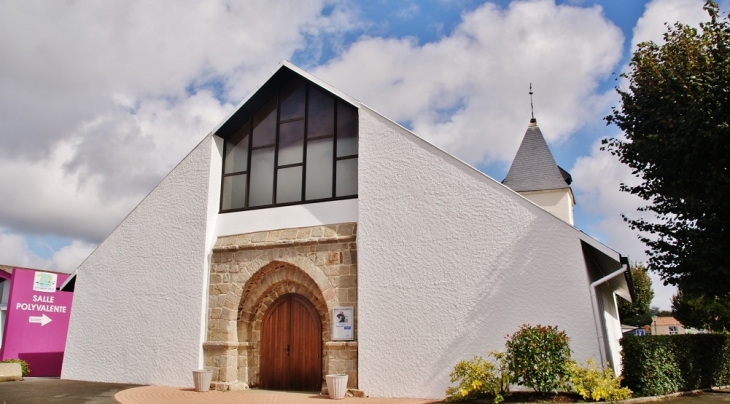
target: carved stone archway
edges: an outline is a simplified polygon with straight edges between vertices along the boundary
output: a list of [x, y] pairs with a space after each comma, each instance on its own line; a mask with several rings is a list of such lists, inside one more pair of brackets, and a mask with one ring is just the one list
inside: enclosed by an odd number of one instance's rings
[[[204, 344], [205, 367], [214, 370], [213, 383], [217, 390], [240, 389], [257, 385], [259, 380], [260, 329], [264, 313], [277, 297], [290, 293], [302, 295], [312, 303], [320, 317], [323, 330], [323, 375], [329, 373], [345, 373], [349, 375], [348, 387], [357, 388], [357, 295], [356, 226], [353, 222], [345, 224], [245, 234], [220, 238], [214, 247], [211, 266], [207, 340]], [[331, 310], [338, 306], [355, 306], [355, 341], [341, 342], [331, 340]]]

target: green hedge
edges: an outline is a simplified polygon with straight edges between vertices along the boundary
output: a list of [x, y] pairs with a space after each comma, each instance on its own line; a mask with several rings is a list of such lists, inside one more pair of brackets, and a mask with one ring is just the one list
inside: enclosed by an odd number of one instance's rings
[[650, 396], [730, 384], [730, 335], [720, 334], [695, 334], [693, 335], [658, 336], [632, 336], [621, 339], [622, 352], [623, 378], [622, 384], [630, 388], [638, 396]]

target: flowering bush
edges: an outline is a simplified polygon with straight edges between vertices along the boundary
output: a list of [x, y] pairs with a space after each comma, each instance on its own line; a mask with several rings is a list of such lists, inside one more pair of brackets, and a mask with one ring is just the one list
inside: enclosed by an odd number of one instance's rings
[[504, 399], [504, 396], [509, 395], [509, 382], [510, 378], [504, 353], [500, 352], [492, 352], [488, 355], [495, 359], [496, 364], [477, 356], [470, 360], [464, 360], [459, 362], [454, 368], [450, 375], [452, 383], [459, 381], [458, 387], [449, 387], [446, 392], [447, 396], [446, 401], [451, 402], [471, 401], [487, 397], [493, 397], [495, 404], [501, 403]]
[[622, 388], [620, 384], [621, 378], [614, 375], [613, 370], [609, 367], [599, 370], [594, 360], [591, 359], [587, 361], [587, 367], [583, 367], [574, 362], [569, 364], [570, 378], [574, 390], [585, 399], [591, 399], [595, 401], [605, 400], [606, 401], [617, 401], [626, 399], [631, 397], [632, 391], [626, 387]]
[[513, 382], [531, 388], [540, 393], [555, 392], [564, 387], [569, 373], [570, 354], [569, 339], [566, 333], [557, 329], [557, 327], [536, 325], [536, 326], [524, 325], [506, 341], [506, 356]]

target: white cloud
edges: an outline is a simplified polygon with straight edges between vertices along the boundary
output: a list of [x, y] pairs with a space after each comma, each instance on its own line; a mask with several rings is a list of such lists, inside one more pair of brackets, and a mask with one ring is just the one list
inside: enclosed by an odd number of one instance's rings
[[51, 259], [51, 263], [47, 269], [58, 272], [65, 272], [69, 273], [76, 269], [81, 263], [95, 249], [96, 244], [86, 243], [74, 240], [70, 245], [63, 247], [54, 253]]
[[534, 83], [536, 116], [549, 141], [562, 141], [607, 106], [607, 95], [595, 94], [599, 82], [609, 75], [620, 58], [623, 38], [620, 30], [604, 17], [600, 7], [582, 8], [556, 4], [548, 0], [512, 2], [506, 9], [487, 3], [465, 15], [452, 34], [436, 42], [419, 45], [415, 39], [361, 38], [337, 59], [315, 70], [315, 74], [387, 116], [412, 127], [415, 132], [472, 164], [512, 160], [530, 117], [528, 85]]
[[178, 0], [106, 2], [79, 0], [62, 2], [0, 2], [0, 109], [0, 185], [5, 191], [0, 210], [0, 226], [18, 237], [49, 234], [97, 243], [234, 107], [228, 100], [237, 102], [283, 59], [291, 57], [299, 48], [312, 47], [354, 26], [351, 10], [337, 0], [277, 1], [254, 0], [243, 2]]
[[[278, 1], [254, 0], [242, 2], [208, 1], [145, 1], [101, 2], [80, 0], [63, 2], [0, 2], [0, 49], [4, 61], [0, 66], [0, 121], [4, 129], [0, 133], [0, 144], [7, 153], [17, 150], [39, 156], [57, 141], [69, 135], [80, 121], [89, 121], [113, 108], [111, 94], [125, 94], [138, 101], [148, 96], [184, 97], [186, 88], [191, 84], [217, 80], [234, 100], [238, 100], [281, 60], [290, 57], [295, 50], [304, 47], [307, 41], [315, 42], [323, 35], [349, 28], [350, 16], [338, 6], [327, 16], [322, 15], [323, 7], [337, 5], [329, 1]], [[17, 134], [32, 135], [35, 141], [30, 143]]]
[[6, 265], [60, 272], [70, 273], [93, 251], [94, 245], [78, 241], [74, 241], [69, 245], [63, 247], [54, 253], [50, 259], [41, 258], [32, 251], [24, 237], [7, 233], [0, 229], [0, 263]]
[[0, 230], [0, 262], [4, 265], [42, 269], [47, 265], [46, 261], [32, 253], [23, 237], [6, 233]]
[[0, 188], [12, 191], [5, 193], [3, 202], [0, 206], [0, 218], [7, 229], [24, 234], [38, 234], [51, 233], [59, 236], [99, 241], [133, 208], [140, 198], [137, 194], [124, 198], [104, 200], [98, 191], [98, 181], [84, 180], [80, 174], [69, 175], [63, 170], [63, 166], [74, 154], [73, 145], [66, 142], [55, 149], [46, 161], [34, 161], [22, 159], [4, 161], [0, 168]]
[[133, 111], [126, 109], [123, 104], [90, 122], [84, 124], [75, 132], [73, 157], [63, 165], [68, 172], [81, 175], [82, 182], [95, 181], [100, 184], [99, 194], [105, 199], [117, 198], [132, 194], [137, 196], [145, 194], [207, 134], [234, 106], [228, 104], [222, 105], [209, 91], [201, 91], [192, 96], [178, 100], [171, 100], [164, 98], [145, 99], [138, 104]]
[[640, 42], [652, 41], [658, 44], [663, 43], [663, 35], [667, 30], [665, 23], [672, 24], [679, 21], [687, 25], [698, 27], [700, 22], [709, 20], [707, 13], [703, 9], [704, 1], [700, 0], [654, 0], [646, 4], [644, 13], [638, 21], [636, 26], [633, 31], [632, 46], [632, 53]]

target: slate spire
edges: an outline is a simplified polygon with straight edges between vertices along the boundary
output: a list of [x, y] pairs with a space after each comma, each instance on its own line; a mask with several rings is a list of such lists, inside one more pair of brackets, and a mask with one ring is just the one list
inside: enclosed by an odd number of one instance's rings
[[530, 122], [521, 144], [506, 177], [502, 183], [517, 192], [537, 191], [569, 188], [571, 180], [570, 174], [558, 167], [538, 126], [534, 116]]

